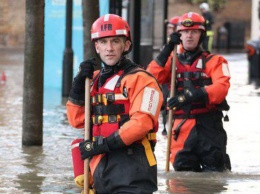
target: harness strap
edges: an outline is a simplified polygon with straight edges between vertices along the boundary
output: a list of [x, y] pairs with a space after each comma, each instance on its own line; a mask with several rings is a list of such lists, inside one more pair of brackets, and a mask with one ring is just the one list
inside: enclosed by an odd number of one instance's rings
[[144, 147], [146, 156], [150, 166], [153, 166], [157, 164], [155, 157], [152, 150], [151, 145], [147, 137], [145, 137], [141, 140], [143, 141], [141, 142]]
[[120, 119], [120, 115], [94, 115], [96, 116], [92, 117], [93, 124], [101, 125], [103, 123], [117, 123]]
[[93, 124], [101, 125], [103, 123], [114, 123], [119, 122], [119, 127], [120, 127], [131, 118], [129, 116], [128, 114], [124, 114], [122, 115], [95, 115], [92, 119]]
[[91, 97], [91, 103], [94, 104], [100, 104], [102, 103], [106, 105], [107, 105], [109, 101], [110, 103], [114, 102], [118, 100], [128, 100], [128, 98], [127, 98], [122, 94], [107, 93], [105, 94], [97, 94], [93, 97]]
[[[146, 136], [145, 138], [150, 141], [156, 140], [156, 133], [154, 132], [149, 132]], [[95, 141], [99, 138], [97, 137], [93, 137], [92, 140]], [[79, 145], [79, 144], [80, 143], [76, 144]]]
[[147, 135], [147, 137], [149, 141], [156, 140], [156, 133], [154, 132], [149, 132]]
[[175, 142], [176, 141], [179, 135], [182, 125], [186, 122], [187, 118], [184, 118], [178, 125], [176, 129], [174, 131], [174, 135], [173, 133], [174, 137]]
[[94, 106], [92, 110], [94, 115], [115, 115], [120, 114], [125, 112], [125, 109], [124, 104], [110, 104], [106, 106], [102, 105], [98, 105]]
[[184, 73], [180, 73], [176, 74], [176, 78], [192, 79], [197, 79], [205, 77], [209, 77], [205, 74], [207, 73], [201, 72], [182, 72]]
[[[199, 80], [191, 80], [191, 84], [192, 82], [193, 86], [197, 87], [196, 86], [204, 87], [203, 86], [212, 84], [212, 80], [209, 78], [205, 78], [207, 79]], [[178, 81], [177, 86], [177, 88], [183, 88], [184, 86], [184, 82], [182, 81]]]

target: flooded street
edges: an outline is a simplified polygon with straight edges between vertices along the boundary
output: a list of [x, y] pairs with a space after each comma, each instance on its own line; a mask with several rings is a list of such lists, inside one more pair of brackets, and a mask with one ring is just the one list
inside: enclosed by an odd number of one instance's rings
[[[82, 192], [74, 185], [70, 146], [71, 142], [76, 138], [81, 137], [81, 131], [71, 127], [67, 124], [65, 106], [61, 104], [61, 92], [50, 88], [45, 89], [44, 100], [44, 123], [43, 130], [44, 134], [42, 147], [26, 147], [22, 146], [22, 125], [23, 81], [23, 49], [0, 49], [0, 75], [4, 72], [6, 76], [6, 82], [0, 84], [0, 186], [0, 193], [9, 194], [73, 194]], [[246, 54], [224, 54], [229, 63], [231, 75], [231, 87], [227, 99], [231, 107], [228, 113], [230, 122], [223, 122], [228, 136], [228, 142], [227, 151], [230, 156], [232, 165], [232, 172], [218, 173], [210, 173], [174, 172], [172, 166], [169, 173], [165, 173], [165, 156], [167, 141], [167, 137], [161, 136], [162, 126], [161, 124], [158, 135], [158, 142], [156, 148], [156, 153], [158, 164], [158, 190], [155, 194], [182, 193], [180, 194], [233, 193], [260, 193], [260, 155], [259, 151], [260, 145], [260, 90], [253, 85], [248, 85], [248, 65]]]

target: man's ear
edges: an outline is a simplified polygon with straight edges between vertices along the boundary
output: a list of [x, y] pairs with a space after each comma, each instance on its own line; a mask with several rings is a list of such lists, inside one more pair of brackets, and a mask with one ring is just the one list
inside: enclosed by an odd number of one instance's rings
[[131, 41], [127, 40], [126, 39], [125, 46], [125, 47], [124, 51], [126, 51], [124, 52], [129, 51], [131, 45]]
[[97, 42], [95, 42], [95, 48], [97, 53], [99, 54], [99, 50]]

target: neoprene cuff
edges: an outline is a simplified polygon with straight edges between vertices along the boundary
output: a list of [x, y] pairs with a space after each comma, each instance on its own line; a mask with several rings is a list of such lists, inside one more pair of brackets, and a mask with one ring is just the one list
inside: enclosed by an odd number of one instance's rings
[[170, 44], [166, 44], [162, 50], [156, 58], [155, 61], [162, 67], [164, 67], [168, 59], [168, 58], [173, 50], [174, 49], [174, 45]]
[[119, 149], [125, 147], [126, 147], [126, 146], [122, 140], [117, 130], [116, 132], [115, 132], [106, 138], [107, 140], [108, 146], [110, 150], [114, 150]]
[[71, 98], [71, 94], [68, 99], [70, 101], [74, 104], [81, 106], [84, 106], [85, 105], [85, 101], [83, 97], [83, 100], [78, 98], [79, 99], [76, 99], [72, 97]]
[[73, 103], [81, 106], [84, 105], [85, 101], [85, 89], [83, 88], [78, 87], [74, 84], [76, 83], [74, 83], [70, 91], [69, 96], [69, 100]]

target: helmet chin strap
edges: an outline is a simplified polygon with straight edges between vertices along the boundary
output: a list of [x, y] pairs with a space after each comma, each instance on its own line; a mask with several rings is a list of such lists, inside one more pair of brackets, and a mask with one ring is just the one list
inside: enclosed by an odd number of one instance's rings
[[203, 41], [206, 36], [206, 32], [204, 31], [202, 31], [202, 33], [200, 37], [198, 45], [200, 45]]

